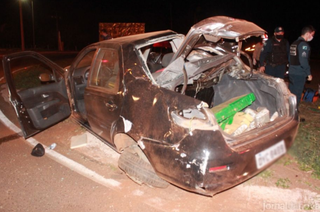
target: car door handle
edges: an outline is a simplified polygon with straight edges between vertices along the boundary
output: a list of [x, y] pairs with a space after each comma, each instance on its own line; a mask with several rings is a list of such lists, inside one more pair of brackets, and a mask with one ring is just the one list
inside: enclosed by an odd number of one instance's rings
[[117, 109], [117, 105], [112, 102], [105, 102], [105, 106], [110, 109], [108, 110], [111, 111], [115, 111], [113, 110]]

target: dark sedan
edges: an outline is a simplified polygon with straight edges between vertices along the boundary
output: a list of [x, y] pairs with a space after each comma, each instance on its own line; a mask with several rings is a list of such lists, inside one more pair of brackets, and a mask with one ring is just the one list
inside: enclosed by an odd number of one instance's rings
[[[252, 36], [262, 36], [266, 32], [258, 26], [248, 21], [221, 16], [206, 19], [194, 25], [186, 36], [179, 34], [170, 30], [146, 33], [113, 39], [92, 44], [82, 50], [71, 65], [63, 69], [40, 54], [33, 52], [23, 52], [4, 56], [3, 61], [5, 75], [10, 92], [10, 100], [15, 110], [26, 138], [57, 123], [71, 115], [104, 142], [120, 153], [119, 166], [135, 182], [156, 187], [166, 187], [169, 182], [190, 191], [207, 195], [213, 195], [240, 183], [264, 170], [284, 154], [294, 141], [299, 123], [295, 96], [290, 93], [282, 79], [274, 78], [253, 70], [250, 58], [241, 49], [243, 41]], [[35, 72], [39, 83], [22, 87], [15, 82], [19, 75], [27, 72]], [[16, 65], [27, 64], [23, 70], [14, 70]], [[241, 56], [247, 57], [249, 66], [243, 63]]]

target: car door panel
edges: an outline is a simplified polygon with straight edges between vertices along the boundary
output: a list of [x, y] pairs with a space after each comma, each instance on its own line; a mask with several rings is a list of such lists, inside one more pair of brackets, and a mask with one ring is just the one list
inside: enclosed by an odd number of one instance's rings
[[34, 127], [41, 130], [46, 128], [62, 119], [67, 118], [70, 114], [70, 109], [66, 93], [62, 91], [64, 81], [59, 81], [61, 82], [46, 85], [39, 87], [18, 92], [18, 96], [19, 95], [27, 110], [31, 120], [34, 125]]
[[97, 55], [96, 61], [91, 74], [89, 76], [89, 86], [86, 87], [84, 97], [86, 110], [87, 112], [88, 121], [92, 130], [101, 137], [111, 143], [112, 139], [114, 125], [120, 117], [121, 108], [122, 104], [122, 95], [119, 91], [120, 78], [121, 68], [121, 52], [119, 49], [109, 48], [104, 49], [100, 49]]
[[111, 137], [112, 133], [112, 129], [114, 124], [119, 118], [121, 107], [121, 96], [118, 94], [107, 94], [103, 92], [103, 90], [88, 88], [85, 93], [85, 99], [88, 117], [89, 123], [93, 131], [106, 140], [110, 142], [112, 139]]
[[[10, 94], [10, 100], [16, 112], [25, 138], [29, 137], [49, 127], [70, 116], [71, 112], [67, 92], [65, 81], [63, 74], [63, 69], [45, 57], [35, 52], [22, 52], [3, 56], [3, 64], [6, 80]], [[48, 82], [40, 82], [38, 72], [35, 72], [34, 76], [29, 80], [36, 81], [35, 85], [29, 85], [24, 87], [20, 85], [24, 83], [20, 76], [30, 76], [36, 69], [40, 70], [39, 73], [45, 72], [47, 73], [51, 72], [52, 79]], [[17, 68], [16, 64], [22, 64]]]

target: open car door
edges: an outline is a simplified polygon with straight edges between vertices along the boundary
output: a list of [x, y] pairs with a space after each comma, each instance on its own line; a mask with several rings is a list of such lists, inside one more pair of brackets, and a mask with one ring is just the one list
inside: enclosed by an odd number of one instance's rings
[[39, 53], [26, 51], [3, 56], [3, 65], [5, 76], [9, 91], [9, 100], [13, 106], [17, 115], [25, 138], [29, 137], [53, 125], [70, 116], [71, 112], [67, 92], [64, 75], [64, 70], [59, 66]]

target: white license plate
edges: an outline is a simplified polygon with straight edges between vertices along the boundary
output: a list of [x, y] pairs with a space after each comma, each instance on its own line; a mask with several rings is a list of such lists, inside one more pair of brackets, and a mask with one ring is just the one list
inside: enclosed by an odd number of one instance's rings
[[273, 161], [286, 153], [286, 149], [285, 144], [283, 139], [282, 141], [281, 141], [266, 149], [260, 152], [255, 155], [256, 165], [259, 170], [261, 168]]

